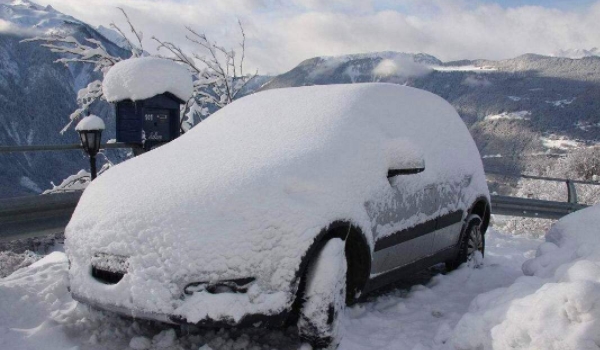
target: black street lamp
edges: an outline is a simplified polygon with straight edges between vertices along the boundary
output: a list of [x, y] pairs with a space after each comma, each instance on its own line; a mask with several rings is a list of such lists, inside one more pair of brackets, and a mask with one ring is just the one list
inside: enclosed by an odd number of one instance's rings
[[105, 129], [105, 125], [102, 119], [94, 115], [90, 115], [82, 119], [77, 125], [75, 129], [79, 134], [83, 149], [88, 153], [90, 160], [91, 179], [93, 180], [97, 177], [96, 162], [96, 156], [100, 149], [102, 131]]

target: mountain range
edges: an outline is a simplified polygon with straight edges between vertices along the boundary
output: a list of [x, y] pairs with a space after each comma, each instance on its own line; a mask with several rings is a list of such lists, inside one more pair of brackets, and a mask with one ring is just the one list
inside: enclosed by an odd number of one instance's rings
[[[506, 60], [469, 60], [445, 62], [425, 53], [378, 52], [330, 57], [316, 57], [304, 61], [290, 71], [273, 77], [259, 76], [248, 86], [245, 94], [268, 89], [298, 86], [374, 82], [383, 82], [407, 85], [431, 91], [452, 103], [471, 131], [480, 149], [486, 168], [491, 171], [519, 171], [526, 165], [528, 157], [545, 157], [559, 155], [574, 148], [592, 145], [600, 141], [600, 57], [596, 57], [597, 49], [561, 52], [553, 57], [529, 54]], [[71, 63], [66, 66], [53, 62], [60, 57], [35, 42], [22, 42], [24, 38], [52, 34], [70, 35], [78, 39], [93, 38], [100, 41], [113, 56], [128, 57], [117, 34], [109, 28], [92, 26], [57, 11], [50, 6], [44, 7], [26, 0], [0, 1], [0, 80], [0, 145], [25, 145], [78, 143], [77, 134], [72, 130], [59, 134], [76, 106], [77, 91], [100, 76], [90, 65]], [[87, 157], [80, 151], [0, 153], [0, 198], [36, 194], [50, 187], [50, 180], [56, 183], [81, 169], [88, 169]], [[114, 114], [112, 106], [100, 102], [92, 111], [106, 120], [108, 126], [102, 140], [114, 139]], [[112, 152], [107, 155], [114, 161], [122, 160], [122, 153]], [[579, 57], [574, 59], [560, 56]]]

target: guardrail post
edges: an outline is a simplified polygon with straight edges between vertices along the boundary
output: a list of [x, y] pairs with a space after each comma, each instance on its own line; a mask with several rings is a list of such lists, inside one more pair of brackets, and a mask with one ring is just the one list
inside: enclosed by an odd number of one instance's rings
[[578, 203], [576, 188], [574, 183], [569, 179], [567, 179], [566, 182], [568, 193], [568, 202], [571, 203]]

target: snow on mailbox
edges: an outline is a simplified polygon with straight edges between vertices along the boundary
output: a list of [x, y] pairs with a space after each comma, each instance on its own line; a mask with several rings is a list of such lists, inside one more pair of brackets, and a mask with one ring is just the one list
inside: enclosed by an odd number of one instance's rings
[[184, 104], [192, 96], [193, 86], [190, 72], [184, 67], [170, 60], [152, 57], [141, 57], [128, 59], [117, 63], [109, 70], [104, 79], [102, 89], [107, 102], [116, 103], [116, 137], [118, 142], [141, 144], [147, 150], [177, 138], [180, 134], [180, 105]]

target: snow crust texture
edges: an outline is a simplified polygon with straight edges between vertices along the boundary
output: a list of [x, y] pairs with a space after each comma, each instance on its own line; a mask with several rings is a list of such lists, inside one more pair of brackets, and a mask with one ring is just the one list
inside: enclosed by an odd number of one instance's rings
[[[297, 273], [303, 257], [319, 232], [336, 220], [347, 220], [362, 228], [368, 242], [374, 241], [367, 205], [371, 208], [386, 207], [391, 201], [391, 188], [387, 176], [388, 169], [417, 154], [422, 154], [426, 162], [426, 170], [401, 184], [408, 192], [429, 183], [470, 180], [463, 187], [463, 207], [472, 203], [476, 196], [487, 195], [487, 188], [477, 149], [460, 117], [446, 101], [426, 91], [389, 84], [358, 84], [354, 85], [320, 86], [272, 90], [245, 97], [227, 106], [175, 141], [112, 168], [87, 187], [66, 230], [67, 252], [72, 261], [71, 278], [73, 292], [85, 298], [129, 309], [179, 315], [193, 322], [207, 318], [239, 321], [247, 313], [277, 314], [291, 306], [297, 282]], [[90, 258], [99, 253], [128, 257], [129, 271], [117, 285], [104, 285], [89, 276]], [[256, 278], [247, 293], [195, 293], [182, 299], [182, 290], [188, 283], [209, 282], [241, 278]]]
[[553, 350], [598, 349], [600, 345], [600, 205], [568, 215], [553, 225], [546, 235], [546, 242], [540, 245], [534, 258], [523, 263], [523, 271], [526, 276], [518, 278], [511, 286], [480, 295], [471, 303], [470, 310], [460, 321], [454, 331], [452, 343], [457, 349], [546, 349]]
[[186, 101], [191, 97], [193, 89], [192, 77], [189, 71], [184, 67], [170, 60], [153, 57], [141, 57], [124, 60], [114, 65], [108, 72], [104, 78], [102, 88], [104, 95], [108, 102], [116, 102], [128, 99], [133, 101], [145, 99], [167, 92], [176, 96], [181, 100]]

